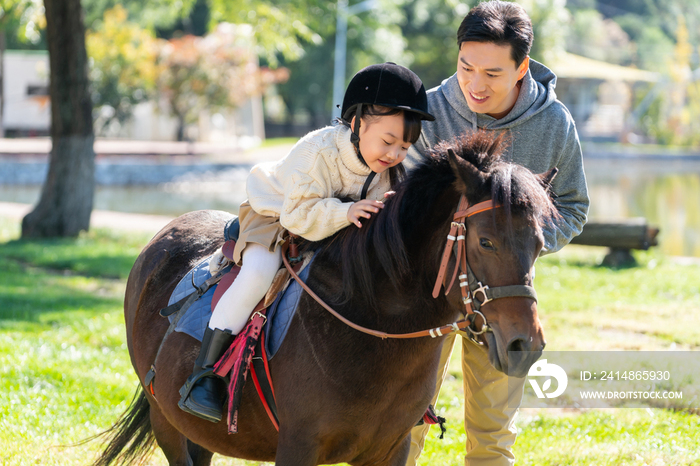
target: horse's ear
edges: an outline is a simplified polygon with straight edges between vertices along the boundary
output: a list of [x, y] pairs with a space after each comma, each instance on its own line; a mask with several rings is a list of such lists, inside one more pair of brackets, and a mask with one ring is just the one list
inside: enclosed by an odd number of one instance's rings
[[448, 161], [456, 177], [455, 187], [459, 192], [468, 194], [484, 183], [486, 178], [485, 174], [478, 170], [474, 165], [467, 161], [462, 159], [459, 159], [451, 148], [448, 148]]
[[551, 184], [553, 180], [556, 176], [558, 172], [558, 168], [554, 167], [546, 172], [536, 175], [543, 187], [546, 189], [550, 188]]

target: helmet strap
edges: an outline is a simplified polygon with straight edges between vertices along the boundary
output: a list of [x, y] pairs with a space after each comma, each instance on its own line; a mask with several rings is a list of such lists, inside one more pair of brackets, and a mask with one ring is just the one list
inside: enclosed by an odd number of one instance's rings
[[351, 139], [352, 144], [354, 145], [357, 151], [358, 155], [362, 158], [360, 151], [359, 143], [360, 139], [359, 132], [363, 108], [363, 104], [359, 103], [356, 109], [355, 117], [352, 130]]
[[[360, 150], [359, 143], [360, 139], [359, 132], [363, 108], [363, 104], [358, 104], [355, 115], [355, 118], [352, 130], [351, 137], [351, 143], [355, 146], [357, 153], [358, 157], [367, 165], [367, 164], [362, 155]], [[373, 170], [368, 176], [363, 186], [360, 199], [365, 199], [370, 185], [376, 174]]]
[[369, 189], [369, 187], [372, 181], [377, 174], [376, 172], [372, 171], [368, 176], [363, 186], [361, 193], [360, 200], [362, 200], [366, 199], [367, 193]]

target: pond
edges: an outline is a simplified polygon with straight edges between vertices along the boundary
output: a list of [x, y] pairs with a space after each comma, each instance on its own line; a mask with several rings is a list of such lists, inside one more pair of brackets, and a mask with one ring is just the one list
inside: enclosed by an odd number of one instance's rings
[[700, 257], [700, 158], [692, 157], [678, 157], [630, 158], [623, 157], [609, 158], [587, 157], [584, 161], [591, 202], [589, 217], [603, 220], [618, 218], [645, 217], [649, 224], [660, 228], [658, 239], [661, 250], [667, 254]]
[[[700, 157], [688, 156], [670, 157], [666, 156], [648, 157], [621, 156], [611, 157], [587, 156], [584, 161], [591, 199], [590, 218], [605, 219], [645, 217], [650, 224], [660, 228], [659, 247], [667, 254], [700, 257]], [[189, 176], [180, 181], [151, 186], [99, 187], [96, 194], [95, 209], [176, 216], [190, 210], [207, 209], [218, 209], [236, 213], [239, 205], [245, 198], [244, 182], [247, 170], [243, 167], [205, 176]], [[41, 189], [36, 186], [0, 185], [0, 202], [36, 203]]]

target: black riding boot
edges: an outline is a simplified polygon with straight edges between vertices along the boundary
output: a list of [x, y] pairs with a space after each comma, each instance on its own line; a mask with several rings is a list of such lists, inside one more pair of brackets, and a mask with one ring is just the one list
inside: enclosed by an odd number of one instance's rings
[[234, 336], [228, 330], [212, 329], [207, 327], [204, 335], [200, 352], [194, 367], [193, 373], [180, 390], [181, 397], [178, 406], [184, 411], [212, 422], [218, 422], [222, 419], [223, 406], [226, 395], [226, 380], [213, 373], [213, 366], [233, 342]]

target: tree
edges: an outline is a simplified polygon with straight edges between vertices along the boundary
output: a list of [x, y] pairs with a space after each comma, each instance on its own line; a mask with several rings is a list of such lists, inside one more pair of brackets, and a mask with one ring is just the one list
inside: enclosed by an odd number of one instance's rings
[[189, 15], [196, 0], [150, 0], [146, 1], [140, 0], [81, 0], [82, 7], [83, 5], [85, 26], [87, 30], [95, 30], [99, 28], [106, 12], [119, 6], [125, 9], [129, 17], [143, 28], [151, 30], [158, 28], [169, 28], [179, 20]]
[[262, 93], [264, 86], [270, 84], [276, 80], [285, 78], [285, 69], [275, 73], [258, 70], [258, 60], [254, 48], [251, 28], [246, 25], [234, 25], [222, 22], [213, 33], [203, 38], [187, 35], [181, 38], [172, 39], [162, 46], [159, 55], [158, 89], [160, 94], [167, 101], [170, 111], [178, 120], [177, 140], [185, 140], [185, 130], [187, 125], [195, 122], [204, 109], [214, 112], [234, 109], [250, 96]]
[[403, 64], [410, 67], [423, 81], [427, 89], [437, 86], [445, 79], [455, 73], [457, 64], [458, 51], [457, 40], [457, 33], [459, 26], [471, 7], [477, 2], [472, 1], [468, 3], [455, 0], [446, 1], [428, 0], [406, 0], [401, 9], [403, 18], [400, 22], [402, 34], [406, 41], [406, 52], [408, 56], [408, 62]]
[[85, 35], [80, 0], [45, 0], [46, 22], [50, 68], [51, 128], [52, 147], [48, 174], [37, 206], [22, 221], [22, 238], [65, 236], [75, 236], [82, 230], [88, 230], [93, 203], [94, 187], [94, 164], [92, 106], [89, 93], [88, 62], [85, 44]]
[[153, 97], [158, 73], [156, 62], [158, 51], [158, 44], [152, 32], [142, 28], [137, 24], [127, 20], [127, 10], [118, 5], [105, 13], [103, 21], [99, 24], [96, 30], [87, 33], [87, 48], [91, 63], [91, 78], [92, 100], [96, 110], [96, 132], [99, 136], [105, 129], [115, 124], [119, 126], [131, 118], [134, 106]]
[[329, 3], [325, 0], [211, 0], [212, 18], [213, 23], [227, 22], [235, 24], [249, 24], [253, 29], [258, 54], [266, 59], [273, 67], [277, 66], [280, 56], [290, 60], [297, 59], [304, 54], [303, 43], [321, 43], [321, 38], [317, 32], [322, 25], [317, 13], [318, 9], [323, 9]]
[[626, 32], [613, 19], [605, 19], [601, 13], [593, 9], [588, 10], [578, 10], [572, 13], [566, 45], [567, 51], [595, 59], [628, 66], [634, 58], [634, 49]]
[[532, 58], [545, 64], [552, 60], [558, 53], [564, 51], [565, 47], [566, 33], [566, 26], [569, 20], [569, 13], [565, 6], [566, 0], [518, 0], [532, 20], [534, 35], [534, 39], [530, 55]]
[[[331, 102], [332, 95], [336, 17], [336, 2], [329, 2], [313, 5], [309, 2], [308, 16], [314, 19], [308, 23], [317, 36], [317, 40], [305, 44], [302, 56], [281, 57], [279, 61], [289, 68], [290, 80], [277, 88], [287, 110], [287, 124], [292, 123], [294, 118], [303, 115], [307, 117], [305, 123], [312, 127], [326, 126], [330, 121], [332, 106], [343, 102]], [[348, 20], [347, 43], [347, 61], [348, 79], [359, 69], [370, 64], [388, 60], [410, 66], [411, 56], [406, 50], [407, 44], [399, 25], [403, 19], [401, 1], [378, 1], [373, 11], [350, 16]], [[358, 3], [353, 1], [351, 6]]]

